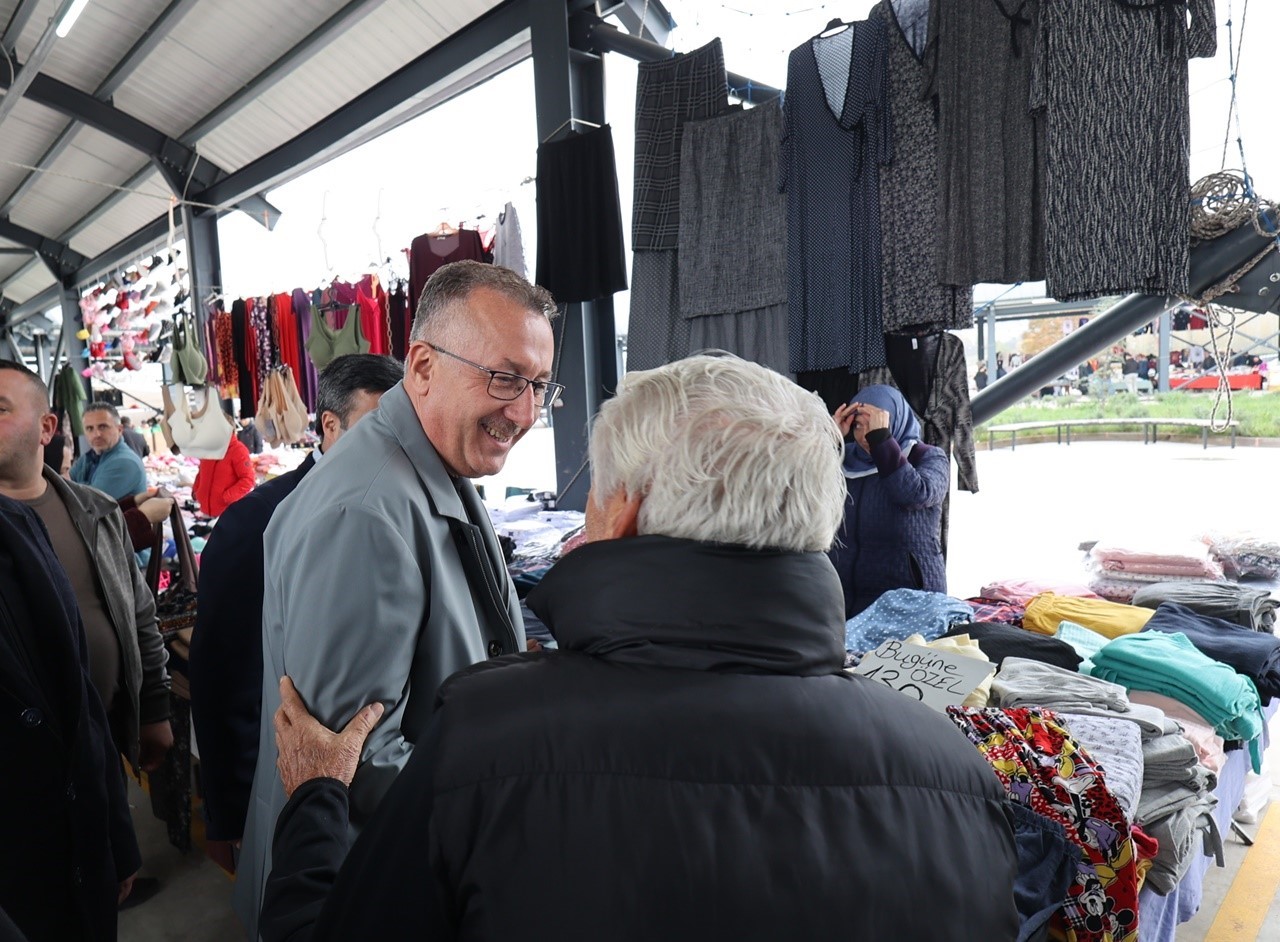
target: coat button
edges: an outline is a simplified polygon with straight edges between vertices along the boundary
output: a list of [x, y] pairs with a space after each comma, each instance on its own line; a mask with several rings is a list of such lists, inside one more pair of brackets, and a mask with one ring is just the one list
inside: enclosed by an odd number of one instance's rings
[[28, 708], [21, 713], [21, 722], [29, 728], [34, 728], [40, 726], [43, 721], [43, 714], [39, 709], [33, 708]]
[[490, 641], [488, 647], [488, 655], [490, 658], [494, 658], [502, 654], [502, 648], [498, 641]]

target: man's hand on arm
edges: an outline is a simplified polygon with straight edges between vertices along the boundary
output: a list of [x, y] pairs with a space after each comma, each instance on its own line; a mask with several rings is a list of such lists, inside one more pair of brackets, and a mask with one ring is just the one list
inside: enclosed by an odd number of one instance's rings
[[163, 762], [168, 752], [174, 745], [174, 738], [170, 721], [166, 719], [158, 722], [141, 724], [140, 732], [139, 764], [143, 770], [150, 772], [157, 770]]
[[318, 778], [333, 778], [349, 786], [354, 776], [366, 740], [383, 714], [383, 704], [376, 702], [361, 708], [339, 733], [334, 733], [312, 717], [288, 676], [280, 679], [281, 704], [273, 718], [278, 755], [277, 765], [286, 796], [290, 796], [304, 782]]

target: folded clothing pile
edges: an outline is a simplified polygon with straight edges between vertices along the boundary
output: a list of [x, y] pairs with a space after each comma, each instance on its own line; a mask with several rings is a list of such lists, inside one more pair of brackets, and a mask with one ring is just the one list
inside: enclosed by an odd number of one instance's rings
[[1271, 579], [1280, 577], [1280, 542], [1252, 534], [1227, 534], [1212, 532], [1205, 535], [1204, 540], [1213, 556], [1220, 562], [1227, 575], [1233, 578], [1255, 576]]
[[1052, 636], [1056, 633], [1062, 621], [1071, 621], [1111, 638], [1142, 630], [1152, 613], [1146, 609], [1099, 599], [1088, 599], [1045, 593], [1032, 600], [1027, 607], [1022, 624], [1025, 629]]
[[1146, 630], [1185, 635], [1200, 652], [1215, 660], [1228, 665], [1238, 673], [1252, 680], [1264, 704], [1269, 703], [1271, 697], [1280, 696], [1280, 639], [1271, 634], [1249, 630], [1230, 621], [1199, 614], [1187, 607], [1174, 602], [1165, 602], [1159, 606], [1147, 625]]
[[968, 604], [945, 594], [913, 589], [895, 589], [881, 595], [873, 604], [846, 623], [846, 651], [862, 653], [871, 651], [887, 640], [903, 640], [913, 634], [919, 633], [927, 640], [933, 640], [943, 635], [952, 625], [971, 621], [974, 613]]
[[1025, 607], [1028, 602], [1038, 595], [1050, 592], [1060, 595], [1093, 598], [1097, 597], [1087, 586], [1073, 583], [1059, 583], [1029, 579], [1006, 579], [995, 581], [984, 586], [979, 594], [982, 598], [1008, 602]]
[[1173, 890], [1187, 873], [1193, 861], [1202, 854], [1214, 854], [1219, 866], [1224, 865], [1222, 840], [1213, 813], [1218, 801], [1213, 791], [1217, 775], [1196, 762], [1195, 751], [1183, 736], [1174, 734], [1143, 743], [1145, 775], [1137, 812], [1137, 822], [1147, 834], [1158, 842], [1158, 851], [1146, 878], [1146, 885], [1159, 895], [1166, 895]]
[[978, 749], [1002, 783], [1010, 800], [1062, 825], [1065, 834], [1083, 855], [1060, 908], [1053, 914], [1055, 935], [1087, 942], [1134, 938], [1138, 925], [1138, 854], [1134, 846], [1131, 825], [1107, 786], [1105, 773], [1054, 714], [1035, 709], [969, 709], [949, 706], [947, 716]]
[[1132, 600], [1134, 605], [1155, 609], [1165, 602], [1176, 602], [1200, 614], [1221, 618], [1254, 630], [1269, 633], [1274, 631], [1280, 600], [1273, 598], [1268, 590], [1230, 583], [1192, 584], [1173, 582], [1161, 582], [1139, 586]]
[[1071, 645], [1060, 640], [1004, 624], [975, 623], [951, 629], [943, 638], [961, 635], [973, 639], [987, 658], [999, 667], [1007, 657], [1019, 657], [1050, 664], [1071, 671], [1077, 671], [1082, 659]]
[[1216, 774], [1220, 772], [1226, 761], [1224, 740], [1214, 732], [1212, 725], [1190, 708], [1176, 700], [1150, 691], [1130, 690], [1129, 695], [1131, 703], [1154, 707], [1163, 711], [1168, 719], [1175, 721], [1181, 729], [1183, 735], [1191, 744], [1195, 750], [1198, 762]]
[[1137, 725], [1142, 739], [1159, 737], [1177, 729], [1159, 710], [1131, 703], [1124, 687], [1108, 681], [1023, 658], [1007, 657], [992, 682], [990, 705], [1008, 709], [1037, 706], [1060, 712], [1122, 720]]
[[[1168, 634], [1145, 631], [1115, 639], [1094, 655], [1091, 673], [1094, 677], [1132, 688], [1163, 694], [1185, 704], [1213, 725], [1214, 731], [1228, 740], [1241, 740], [1248, 743], [1254, 770], [1259, 771], [1261, 763], [1261, 737], [1266, 725], [1258, 693], [1253, 682], [1230, 667], [1201, 653], [1184, 634]], [[992, 694], [1000, 684], [998, 676]]]
[[[1120, 804], [1129, 823], [1135, 822], [1141, 793], [1145, 782], [1145, 751], [1140, 729], [1136, 724], [1119, 719], [1066, 712], [1058, 712], [1058, 720], [1099, 766], [1104, 774], [1106, 786]], [[1157, 737], [1154, 741], [1158, 742], [1166, 737]]]
[[1091, 577], [1088, 587], [1102, 597], [1115, 601], [1131, 602], [1137, 586], [1147, 583], [1171, 581], [1202, 583], [1224, 579], [1223, 568], [1213, 557], [1204, 543], [1188, 540], [1148, 547], [1103, 541], [1094, 544], [1089, 553]]

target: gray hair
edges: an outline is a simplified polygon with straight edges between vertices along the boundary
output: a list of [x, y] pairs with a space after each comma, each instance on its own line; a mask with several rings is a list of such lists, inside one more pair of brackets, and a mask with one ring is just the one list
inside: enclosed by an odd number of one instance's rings
[[116, 406], [111, 403], [103, 401], [94, 401], [86, 405], [82, 411], [82, 416], [91, 412], [100, 411], [107, 412], [115, 420], [117, 424], [120, 424], [120, 415]]
[[457, 324], [457, 315], [463, 301], [477, 288], [486, 288], [501, 294], [536, 315], [540, 315], [550, 321], [557, 315], [557, 308], [551, 295], [546, 289], [532, 284], [515, 272], [503, 267], [474, 261], [459, 261], [442, 266], [428, 280], [418, 301], [410, 336], [411, 341], [430, 341], [449, 336]]
[[599, 498], [621, 491], [628, 497], [643, 495], [638, 521], [638, 533], [793, 551], [824, 551], [832, 545], [842, 517], [847, 488], [842, 468], [843, 443], [839, 430], [820, 399], [774, 371], [734, 357], [696, 355], [654, 370], [628, 373], [619, 384], [617, 396], [602, 405], [590, 443], [593, 483]]

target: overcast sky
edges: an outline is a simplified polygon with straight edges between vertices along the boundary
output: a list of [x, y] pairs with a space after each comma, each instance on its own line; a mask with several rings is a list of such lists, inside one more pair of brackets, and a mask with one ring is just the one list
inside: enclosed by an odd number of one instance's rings
[[[508, 200], [514, 201], [530, 244], [535, 226], [534, 186], [519, 183], [534, 173], [537, 143], [531, 66], [527, 61], [473, 91], [269, 194], [285, 214], [272, 234], [240, 213], [225, 216], [220, 228], [224, 281], [231, 295], [258, 294], [317, 285], [336, 276], [353, 278], [390, 255], [399, 271], [406, 269], [399, 253], [417, 235], [446, 220], [456, 224], [482, 213], [491, 219]], [[669, 44], [684, 52], [720, 35], [729, 69], [770, 85], [784, 86], [788, 52], [824, 27], [831, 17], [862, 18], [874, 3], [868, 0], [822, 5], [802, 0], [733, 0], [729, 3], [671, 0], [667, 4], [678, 24]], [[1273, 120], [1275, 85], [1270, 69], [1280, 31], [1280, 2], [1253, 0], [1248, 6], [1239, 76], [1240, 123], [1248, 167], [1262, 196], [1280, 200], [1280, 152]], [[1230, 94], [1226, 21], [1233, 17], [1237, 44], [1246, 0], [1218, 0], [1219, 54], [1212, 60], [1193, 60], [1190, 72], [1192, 115], [1192, 179], [1220, 169]], [[629, 219], [635, 63], [612, 53], [607, 58], [607, 107], [614, 126], [624, 219]], [[1233, 128], [1225, 166], [1238, 169], [1241, 162]], [[618, 298], [619, 331], [626, 332], [626, 296]]]

